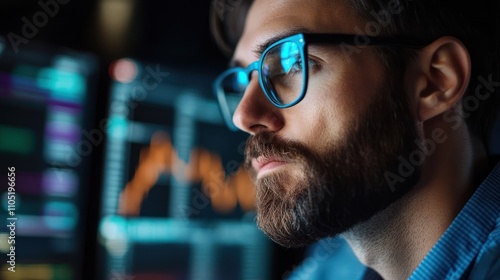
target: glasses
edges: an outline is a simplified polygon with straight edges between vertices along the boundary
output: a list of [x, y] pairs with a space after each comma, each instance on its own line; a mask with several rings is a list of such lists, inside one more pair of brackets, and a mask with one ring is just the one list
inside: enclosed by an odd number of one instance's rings
[[288, 108], [297, 104], [304, 98], [307, 89], [309, 64], [307, 52], [307, 44], [328, 44], [354, 46], [381, 45], [420, 49], [427, 45], [419, 42], [401, 38], [387, 37], [373, 37], [361, 35], [347, 34], [304, 34], [300, 33], [282, 39], [272, 44], [263, 51], [259, 60], [252, 63], [247, 68], [237, 67], [231, 68], [222, 73], [215, 81], [213, 85], [218, 101], [222, 115], [229, 129], [234, 131], [238, 130], [232, 120], [234, 114], [250, 82], [252, 72], [257, 71], [260, 85], [265, 95], [272, 104], [279, 108]]

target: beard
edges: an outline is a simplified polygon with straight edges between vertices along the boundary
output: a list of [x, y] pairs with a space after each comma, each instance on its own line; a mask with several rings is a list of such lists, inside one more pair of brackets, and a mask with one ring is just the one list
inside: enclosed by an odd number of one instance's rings
[[[420, 176], [420, 170], [418, 166], [402, 180], [389, 181], [386, 174], [399, 174], [398, 169], [401, 157], [408, 158], [410, 153], [421, 150], [417, 144], [418, 136], [416, 126], [401, 86], [386, 82], [361, 117], [349, 126], [343, 138], [328, 144], [329, 148], [323, 151], [314, 151], [300, 142], [284, 139], [273, 133], [263, 132], [250, 137], [247, 142], [245, 164], [254, 178], [256, 190], [257, 226], [275, 242], [285, 247], [298, 247], [308, 245], [322, 238], [336, 236], [365, 221], [409, 192], [418, 181]], [[287, 164], [257, 180], [255, 172], [251, 165], [251, 160], [260, 156], [282, 158]]]

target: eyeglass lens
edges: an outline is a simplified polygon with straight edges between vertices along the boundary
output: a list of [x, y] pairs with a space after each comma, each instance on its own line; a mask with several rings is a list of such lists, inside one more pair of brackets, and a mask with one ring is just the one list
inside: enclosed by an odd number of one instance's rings
[[[286, 41], [267, 50], [263, 55], [260, 73], [262, 76], [262, 85], [267, 95], [273, 103], [280, 105], [286, 105], [290, 104], [299, 98], [302, 92], [304, 80], [303, 71], [304, 66], [301, 55], [300, 48], [295, 42]], [[242, 70], [232, 72], [222, 79], [221, 86], [224, 91], [229, 111], [232, 117], [249, 83], [249, 75]]]
[[263, 78], [264, 87], [274, 102], [280, 105], [287, 105], [295, 101], [301, 94], [303, 83], [303, 65], [299, 46], [293, 42], [284, 42], [269, 50], [264, 56], [261, 70]]

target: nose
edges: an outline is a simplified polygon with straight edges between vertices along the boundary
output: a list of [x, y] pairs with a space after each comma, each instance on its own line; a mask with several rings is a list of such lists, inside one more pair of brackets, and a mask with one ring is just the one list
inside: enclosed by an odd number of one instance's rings
[[284, 125], [284, 120], [279, 108], [276, 107], [268, 100], [260, 85], [256, 74], [251, 80], [233, 116], [233, 122], [239, 129], [253, 135], [262, 132], [278, 132]]

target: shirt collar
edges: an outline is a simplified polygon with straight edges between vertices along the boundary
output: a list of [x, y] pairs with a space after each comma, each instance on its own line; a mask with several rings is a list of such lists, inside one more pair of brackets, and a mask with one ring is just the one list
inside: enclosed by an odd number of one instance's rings
[[[500, 219], [500, 162], [498, 162], [486, 179], [477, 189], [456, 218], [420, 264], [410, 276], [409, 280], [426, 279], [460, 279], [468, 273], [471, 266], [482, 247], [485, 243], [491, 231], [495, 228], [497, 219]], [[376, 272], [368, 268], [362, 279], [365, 280], [375, 280], [382, 279]]]
[[494, 169], [477, 189], [456, 218], [420, 264], [411, 275], [409, 279], [456, 279], [461, 278], [466, 274], [482, 247], [485, 243], [491, 231], [495, 228], [500, 212], [500, 163], [498, 163]]

